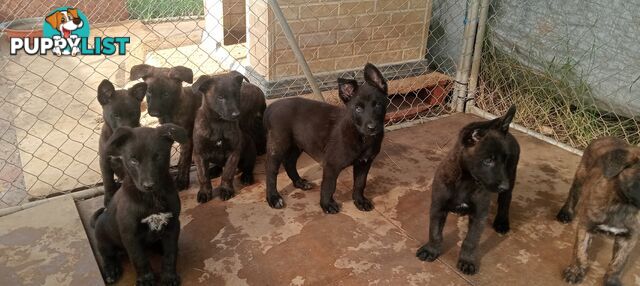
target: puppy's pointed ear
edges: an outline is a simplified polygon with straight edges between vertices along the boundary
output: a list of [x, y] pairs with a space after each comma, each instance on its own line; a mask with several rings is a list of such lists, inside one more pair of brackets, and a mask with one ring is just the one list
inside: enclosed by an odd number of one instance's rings
[[339, 96], [342, 101], [346, 104], [351, 100], [356, 93], [358, 88], [358, 84], [356, 80], [352, 79], [350, 79], [338, 78], [338, 86]]
[[132, 87], [128, 90], [128, 94], [136, 99], [141, 102], [143, 100], [147, 90], [147, 84], [144, 82], [139, 82]]
[[105, 79], [99, 85], [97, 91], [97, 98], [100, 104], [103, 106], [109, 103], [111, 97], [115, 95], [115, 88], [114, 86], [109, 80]]
[[386, 80], [378, 69], [377, 67], [370, 63], [367, 63], [364, 68], [364, 77], [365, 81], [371, 85], [376, 87], [386, 93], [388, 92], [388, 88]]
[[171, 142], [175, 141], [181, 144], [185, 144], [188, 139], [188, 135], [187, 131], [183, 128], [177, 125], [170, 123], [166, 123], [156, 128], [156, 129], [162, 137], [167, 139], [171, 141]]
[[189, 83], [193, 83], [193, 71], [190, 69], [186, 67], [182, 66], [178, 66], [171, 68], [168, 75], [170, 78], [179, 80], [185, 82]]
[[55, 29], [57, 30], [59, 26], [61, 23], [61, 18], [62, 16], [60, 12], [57, 11], [49, 15], [45, 18], [45, 21], [49, 24]]
[[130, 80], [136, 80], [142, 78], [144, 81], [144, 79], [152, 74], [155, 68], [155, 67], [145, 64], [138, 64], [140, 65], [135, 65], [131, 68], [130, 73]]
[[514, 118], [516, 111], [516, 106], [512, 105], [506, 113], [501, 117], [496, 119], [494, 127], [501, 131], [501, 132], [506, 133], [508, 132], [510, 123], [511, 123]]
[[119, 157], [121, 154], [120, 150], [123, 145], [133, 136], [133, 129], [125, 126], [126, 127], [121, 127], [117, 128], [115, 132], [110, 137], [106, 144], [106, 154], [109, 156]]
[[214, 77], [207, 75], [202, 75], [193, 83], [191, 87], [193, 92], [197, 94], [201, 92], [201, 93], [205, 94], [207, 90], [208, 90], [215, 79]]
[[234, 79], [240, 84], [242, 84], [243, 79], [244, 80], [248, 83], [250, 83], [249, 79], [244, 75], [241, 73], [237, 71], [232, 71], [231, 70], [230, 75], [236, 78]]
[[602, 165], [603, 173], [604, 177], [609, 179], [614, 177], [621, 173], [625, 169], [634, 163], [638, 162], [638, 156], [632, 152], [626, 149], [616, 149], [609, 152], [605, 153], [602, 157], [600, 161]]

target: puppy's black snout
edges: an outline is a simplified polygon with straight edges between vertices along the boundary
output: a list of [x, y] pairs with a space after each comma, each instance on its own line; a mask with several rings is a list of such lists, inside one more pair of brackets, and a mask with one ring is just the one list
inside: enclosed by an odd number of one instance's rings
[[368, 123], [366, 126], [369, 131], [375, 131], [377, 127], [377, 124], [373, 123]]
[[151, 191], [153, 188], [154, 184], [149, 182], [145, 182], [144, 184], [143, 182], [143, 188], [147, 191]]
[[231, 113], [231, 117], [232, 119], [236, 119], [240, 116], [240, 112], [239, 111], [235, 111]]
[[79, 25], [81, 23], [81, 19], [79, 18], [75, 18], [74, 20], [73, 18], [73, 23], [77, 25]]
[[504, 192], [509, 190], [510, 186], [511, 185], [507, 182], [502, 182], [498, 187], [498, 192]]

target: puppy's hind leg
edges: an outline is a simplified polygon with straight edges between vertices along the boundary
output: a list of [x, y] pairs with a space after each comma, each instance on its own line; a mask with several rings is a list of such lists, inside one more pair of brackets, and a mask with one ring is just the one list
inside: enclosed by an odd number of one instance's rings
[[102, 259], [103, 263], [103, 277], [106, 284], [112, 284], [118, 281], [122, 274], [122, 267], [119, 259], [118, 258], [118, 249], [115, 244], [111, 243], [108, 238], [106, 233], [104, 231], [104, 227], [99, 222], [96, 226], [96, 231], [97, 249]]
[[604, 282], [604, 286], [618, 286], [622, 285], [620, 277], [628, 260], [629, 255], [634, 248], [637, 242], [638, 236], [634, 234], [632, 237], [616, 237], [615, 240], [612, 260], [611, 260], [607, 271], [605, 275]]
[[563, 273], [563, 277], [566, 282], [574, 284], [579, 283], [583, 280], [586, 274], [589, 264], [588, 249], [590, 245], [592, 237], [585, 226], [581, 224], [579, 224], [577, 229], [575, 242], [574, 244], [573, 259], [572, 257], [573, 263], [565, 269]]
[[309, 190], [313, 188], [313, 184], [307, 180], [301, 177], [297, 171], [297, 161], [300, 156], [302, 152], [298, 147], [292, 146], [287, 152], [284, 159], [283, 164], [287, 174], [293, 183], [294, 187], [304, 190]]

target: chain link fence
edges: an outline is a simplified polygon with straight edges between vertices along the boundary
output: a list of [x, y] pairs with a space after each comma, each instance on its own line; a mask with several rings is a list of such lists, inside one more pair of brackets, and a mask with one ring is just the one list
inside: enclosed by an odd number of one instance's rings
[[[27, 202], [97, 186], [101, 183], [98, 153], [98, 140], [102, 123], [102, 109], [96, 98], [98, 83], [107, 78], [118, 88], [129, 87], [136, 83], [128, 80], [130, 67], [144, 63], [159, 67], [185, 66], [193, 70], [195, 79], [201, 75], [237, 70], [247, 75], [253, 83], [261, 87], [269, 100], [289, 96], [313, 96], [310, 85], [267, 0], [162, 0], [68, 1], [3, 1], [0, 5], [0, 135], [0, 208], [23, 205]], [[326, 102], [340, 105], [336, 89], [336, 77], [362, 78], [361, 71], [366, 62], [375, 63], [388, 79], [392, 99], [387, 118], [389, 124], [449, 113], [448, 107], [463, 26], [466, 5], [442, 0], [378, 0], [356, 1], [280, 0], [279, 4]], [[10, 55], [8, 38], [14, 30], [40, 28], [44, 18], [50, 11], [63, 6], [77, 7], [88, 17], [92, 37], [131, 37], [125, 55], [99, 56]], [[156, 126], [157, 119], [148, 115], [143, 101], [141, 125]]]
[[515, 121], [525, 127], [578, 149], [584, 149], [593, 139], [604, 136], [613, 136], [626, 139], [629, 143], [638, 145], [640, 141], [640, 125], [638, 119], [640, 112], [640, 86], [637, 82], [640, 75], [640, 58], [637, 53], [640, 46], [637, 15], [640, 11], [640, 3], [631, 1], [585, 1], [577, 0], [563, 1], [543, 0], [539, 1], [502, 0], [491, 1], [489, 11], [479, 76], [479, 90], [475, 97], [476, 107], [494, 114], [503, 114], [511, 104], [517, 104], [518, 110]]

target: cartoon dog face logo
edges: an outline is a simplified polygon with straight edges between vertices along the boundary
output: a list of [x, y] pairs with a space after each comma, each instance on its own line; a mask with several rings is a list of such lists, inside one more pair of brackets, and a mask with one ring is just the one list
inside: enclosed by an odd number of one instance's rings
[[70, 8], [65, 11], [56, 11], [48, 16], [46, 17], [45, 21], [51, 25], [55, 30], [59, 31], [61, 36], [65, 38], [70, 38], [72, 32], [82, 27], [83, 26], [83, 22], [78, 14], [78, 10], [74, 8]]

